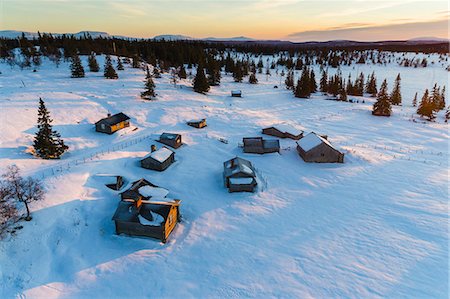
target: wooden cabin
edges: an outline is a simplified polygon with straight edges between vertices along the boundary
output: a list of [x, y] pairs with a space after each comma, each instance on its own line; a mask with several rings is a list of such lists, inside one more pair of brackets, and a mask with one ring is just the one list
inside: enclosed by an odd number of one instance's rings
[[280, 150], [280, 145], [279, 140], [271, 139], [273, 140], [266, 140], [261, 137], [252, 137], [248, 138], [243, 138], [243, 149], [245, 153], [254, 153], [261, 154], [279, 152]]
[[200, 119], [202, 120], [198, 120], [188, 121], [187, 124], [188, 125], [195, 128], [203, 128], [207, 126], [206, 119]]
[[180, 134], [168, 133], [164, 133], [160, 135], [159, 142], [169, 146], [175, 149], [179, 148], [182, 144], [182, 139]]
[[289, 138], [294, 140], [298, 140], [302, 138], [304, 132], [293, 127], [289, 125], [283, 124], [278, 124], [273, 126], [265, 128], [262, 131], [263, 134], [277, 137], [282, 138]]
[[156, 148], [152, 149], [152, 152], [146, 156], [140, 161], [141, 167], [152, 170], [163, 171], [169, 167], [175, 160], [175, 152], [171, 150], [167, 147], [164, 146], [157, 150]]
[[224, 182], [225, 187], [228, 188], [229, 192], [254, 192], [256, 188], [257, 184], [255, 171], [250, 161], [237, 157], [232, 159], [224, 162], [224, 170], [223, 174]]
[[231, 96], [234, 97], [242, 97], [242, 93], [241, 90], [232, 90], [231, 92]]
[[111, 116], [111, 114], [95, 123], [95, 127], [97, 132], [108, 133], [106, 134], [111, 134], [119, 130], [130, 126], [130, 121], [129, 123], [130, 118], [126, 115], [121, 112], [119, 113]]
[[179, 212], [180, 200], [176, 200], [169, 202], [155, 202], [140, 199], [136, 200], [121, 200], [112, 219], [115, 223], [116, 234], [125, 234], [133, 236], [141, 236], [155, 238], [160, 240], [165, 243], [169, 236], [176, 226], [177, 223], [181, 221], [180, 210]]
[[299, 154], [305, 162], [328, 163], [344, 163], [344, 154], [342, 153], [332, 146], [330, 142], [325, 138], [313, 132], [305, 136], [298, 141], [297, 142], [297, 150]]

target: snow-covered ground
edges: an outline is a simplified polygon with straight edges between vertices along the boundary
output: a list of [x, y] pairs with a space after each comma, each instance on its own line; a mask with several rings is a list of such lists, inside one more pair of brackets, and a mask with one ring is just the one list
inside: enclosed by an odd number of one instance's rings
[[[438, 65], [424, 68], [361, 65], [342, 68], [343, 74], [376, 71], [379, 85], [386, 76], [391, 86], [396, 74], [401, 72], [404, 107], [393, 107], [393, 117], [387, 118], [371, 116], [371, 98], [365, 104], [328, 101], [318, 94], [309, 99], [297, 99], [283, 87], [274, 90], [281, 77], [258, 75], [260, 84], [234, 83], [229, 75], [223, 76], [221, 86], [212, 88], [207, 95], [193, 93], [189, 80], [182, 80], [175, 89], [167, 75], [155, 80], [159, 100], [150, 102], [141, 100], [138, 95], [143, 90], [144, 71], [128, 67], [119, 73], [119, 80], [105, 80], [100, 73], [87, 73], [87, 78], [72, 79], [66, 62], [57, 67], [45, 61], [37, 71], [13, 69], [0, 62], [0, 114], [1, 124], [0, 169], [16, 163], [26, 175], [42, 176], [48, 191], [46, 200], [32, 206], [33, 221], [20, 223], [25, 227], [0, 243], [0, 297], [64, 298], [173, 297], [257, 297], [448, 298], [448, 147], [449, 133], [441, 112], [434, 124], [410, 121], [415, 109], [410, 104], [415, 92], [421, 93], [436, 82], [442, 86], [448, 82], [448, 72]], [[108, 189], [97, 174], [123, 175], [129, 181], [144, 177], [155, 184], [170, 191], [168, 197], [182, 200], [181, 210], [183, 218], [165, 245], [152, 239], [115, 236], [112, 217], [119, 200], [118, 192]], [[281, 153], [262, 155], [244, 154], [238, 146], [243, 137], [259, 136], [262, 128], [276, 123], [285, 123], [301, 129], [327, 135], [331, 143], [345, 152], [345, 164], [306, 164], [296, 153], [294, 140], [281, 140]], [[27, 153], [35, 131], [39, 96], [44, 99], [54, 120], [54, 125], [70, 148], [61, 161], [40, 161]], [[259, 184], [257, 193], [228, 193], [222, 182], [223, 162], [237, 155], [251, 161], [257, 170]], [[150, 147], [162, 132], [181, 133], [185, 145], [176, 150], [175, 163], [162, 173], [139, 168], [139, 160], [150, 152]], [[95, 132], [93, 124], [108, 113], [125, 112], [131, 119], [131, 127], [110, 136]], [[200, 130], [185, 125], [186, 120], [207, 118], [208, 126]], [[243, 98], [230, 98], [231, 89], [242, 89]], [[220, 138], [228, 140], [228, 144], [220, 142]]]

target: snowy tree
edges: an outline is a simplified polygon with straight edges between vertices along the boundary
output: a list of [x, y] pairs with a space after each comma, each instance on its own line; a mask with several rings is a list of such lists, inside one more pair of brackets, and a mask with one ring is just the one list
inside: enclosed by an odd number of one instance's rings
[[108, 79], [118, 79], [118, 76], [112, 64], [110, 55], [107, 55], [105, 60], [104, 73], [104, 77]]
[[124, 66], [123, 65], [120, 57], [117, 57], [117, 70], [124, 70]]
[[90, 72], [99, 72], [100, 69], [94, 53], [90, 53], [92, 54], [88, 57], [88, 64]]
[[372, 114], [378, 116], [390, 116], [391, 114], [391, 106], [390, 99], [388, 93], [387, 86], [387, 82], [388, 81], [384, 80], [377, 95], [377, 99], [373, 106], [373, 109]]
[[197, 68], [197, 72], [195, 78], [194, 77], [193, 87], [194, 91], [200, 93], [204, 93], [209, 91], [210, 87], [205, 75], [203, 67], [200, 63]]
[[417, 110], [417, 115], [418, 113], [421, 117], [425, 117], [430, 121], [431, 121], [435, 119], [435, 114], [433, 104], [430, 98], [428, 89], [426, 89], [423, 96], [422, 97], [421, 101]]
[[153, 81], [151, 76], [147, 78], [145, 82], [145, 91], [141, 93], [141, 98], [145, 99], [146, 100], [151, 100], [155, 98], [156, 96], [154, 89], [155, 89], [155, 85]]
[[9, 227], [13, 224], [18, 220], [18, 212], [15, 203], [9, 195], [9, 187], [3, 179], [0, 183], [0, 241], [7, 232]]
[[72, 56], [70, 69], [71, 69], [71, 77], [74, 78], [80, 78], [85, 77], [85, 73], [80, 58], [77, 54], [75, 54]]
[[412, 101], [412, 106], [415, 107], [417, 106], [417, 99], [418, 93], [416, 92], [414, 97]]
[[373, 71], [369, 78], [366, 84], [366, 93], [369, 93], [371, 96], [376, 97], [377, 93], [377, 86], [375, 74]]
[[178, 81], [179, 77], [178, 78], [178, 73], [176, 68], [171, 68], [170, 71], [170, 81], [174, 86], [175, 88], [176, 86], [176, 85]]
[[186, 79], [187, 77], [187, 75], [184, 65], [181, 65], [179, 69], [178, 75], [180, 79]]
[[289, 70], [286, 77], [285, 82], [286, 87], [287, 89], [291, 89], [294, 90], [294, 74], [292, 70]]
[[391, 94], [390, 99], [391, 103], [394, 105], [400, 105], [402, 101], [402, 98], [400, 88], [400, 84], [401, 80], [400, 75], [399, 73], [396, 78], [394, 83], [394, 87]]
[[44, 159], [58, 159], [68, 148], [60, 137], [60, 135], [58, 132], [54, 131], [51, 124], [52, 120], [43, 100], [40, 97], [39, 101], [38, 118], [38, 122], [37, 126], [38, 130], [34, 138], [34, 143], [33, 145], [36, 155]]
[[29, 207], [29, 204], [33, 202], [43, 200], [45, 195], [44, 189], [42, 183], [38, 180], [34, 179], [30, 177], [24, 179], [20, 174], [19, 168], [14, 165], [8, 167], [6, 172], [2, 175], [6, 192], [6, 199], [15, 200], [19, 202], [24, 204], [26, 211], [26, 215], [24, 219], [29, 222], [32, 219]]
[[256, 77], [255, 73], [251, 73], [249, 77], [249, 83], [252, 84], [256, 84], [258, 83], [258, 79]]
[[320, 80], [320, 90], [322, 93], [326, 93], [328, 89], [328, 75], [326, 71], [324, 69], [322, 72], [322, 76]]
[[450, 106], [448, 106], [445, 114], [445, 122], [447, 123], [450, 118]]
[[146, 75], [145, 79], [148, 79], [152, 77], [152, 76], [149, 69], [148, 64], [146, 67]]
[[315, 77], [315, 74], [313, 70], [311, 68], [309, 79], [309, 85], [310, 93], [315, 93], [317, 90], [317, 85]]
[[156, 67], [154, 67], [153, 70], [153, 77], [156, 78], [161, 78], [161, 74], [160, 70]]
[[236, 63], [236, 64], [233, 71], [233, 77], [235, 82], [242, 82], [243, 78], [243, 74], [242, 67], [240, 63]]

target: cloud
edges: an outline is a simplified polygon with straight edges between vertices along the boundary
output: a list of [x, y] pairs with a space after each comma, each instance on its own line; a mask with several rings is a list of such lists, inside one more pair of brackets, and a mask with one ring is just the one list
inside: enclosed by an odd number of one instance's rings
[[398, 24], [380, 25], [374, 25], [352, 26], [345, 27], [345, 25], [337, 27], [320, 30], [303, 31], [294, 33], [288, 35], [286, 39], [293, 41], [317, 41], [340, 40], [374, 41], [387, 40], [404, 40], [421, 36], [433, 36], [437, 37], [448, 38], [448, 33], [449, 18], [423, 22], [411, 22]]
[[393, 1], [391, 2], [383, 2], [379, 4], [375, 4], [371, 2], [364, 2], [371, 5], [366, 7], [359, 5], [355, 2], [355, 6], [341, 11], [329, 12], [323, 13], [318, 15], [318, 18], [327, 18], [346, 17], [354, 15], [359, 15], [370, 12], [394, 7], [406, 4], [407, 3], [414, 2], [418, 0], [406, 0], [398, 2]]

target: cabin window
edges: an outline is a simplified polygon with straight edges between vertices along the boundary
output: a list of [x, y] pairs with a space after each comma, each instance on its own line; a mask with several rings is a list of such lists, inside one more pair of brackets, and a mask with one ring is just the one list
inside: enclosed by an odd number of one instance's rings
[[106, 128], [105, 124], [101, 124], [101, 129], [103, 130], [107, 129]]
[[326, 155], [323, 153], [321, 153], [321, 156], [324, 157]]

